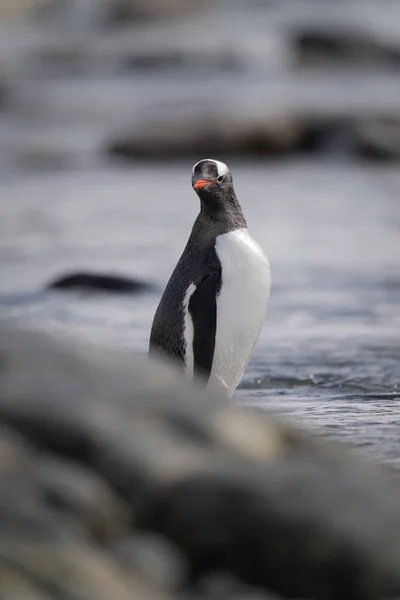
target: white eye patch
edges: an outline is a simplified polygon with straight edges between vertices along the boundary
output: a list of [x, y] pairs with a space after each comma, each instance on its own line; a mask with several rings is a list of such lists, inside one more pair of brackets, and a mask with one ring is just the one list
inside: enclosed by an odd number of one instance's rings
[[217, 168], [218, 176], [225, 176], [228, 172], [229, 170], [226, 164], [217, 160], [209, 159], [210, 160], [216, 164]]
[[229, 170], [226, 164], [220, 161], [213, 159], [203, 159], [199, 161], [193, 166], [192, 173], [193, 174], [198, 164], [202, 162], [208, 161], [213, 163], [216, 165], [217, 169], [218, 176], [225, 176], [229, 171]]

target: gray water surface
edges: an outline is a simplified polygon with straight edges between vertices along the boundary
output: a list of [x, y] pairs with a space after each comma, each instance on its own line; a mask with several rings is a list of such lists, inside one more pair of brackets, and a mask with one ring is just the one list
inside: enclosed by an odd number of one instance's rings
[[[400, 465], [400, 172], [394, 167], [297, 162], [284, 164], [232, 162], [235, 185], [253, 235], [264, 248], [270, 260], [273, 282], [268, 317], [236, 400], [260, 407], [269, 407], [299, 425], [360, 446], [371, 456]], [[1, 183], [0, 224], [0, 314], [51, 331], [77, 332], [91, 339], [106, 340], [145, 354], [152, 317], [163, 288], [185, 244], [199, 204], [190, 187], [190, 164], [140, 164], [128, 170], [113, 169], [25, 175]], [[159, 284], [161, 292], [139, 297], [67, 295], [42, 291], [46, 282], [57, 275], [76, 269], [90, 269], [145, 277]]]

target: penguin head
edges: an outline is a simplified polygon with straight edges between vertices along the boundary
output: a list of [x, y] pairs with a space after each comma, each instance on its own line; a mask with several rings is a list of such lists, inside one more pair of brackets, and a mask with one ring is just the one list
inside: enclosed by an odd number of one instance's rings
[[199, 197], [201, 201], [208, 203], [221, 198], [228, 192], [232, 190], [233, 185], [232, 180], [232, 176], [227, 165], [217, 160], [211, 159], [202, 159], [193, 166], [192, 173], [192, 186]]

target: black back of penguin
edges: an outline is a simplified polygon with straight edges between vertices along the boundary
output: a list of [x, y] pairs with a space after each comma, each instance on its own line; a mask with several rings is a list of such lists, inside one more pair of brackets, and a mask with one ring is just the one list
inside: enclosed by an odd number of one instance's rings
[[[185, 322], [185, 312], [184, 307], [186, 294], [191, 284], [197, 285], [202, 280], [205, 273], [214, 272], [218, 280], [216, 292], [218, 295], [221, 283], [221, 266], [213, 244], [200, 248], [189, 241], [166, 287], [154, 317], [150, 338], [150, 354], [159, 353], [180, 361], [184, 367], [185, 349], [185, 338], [184, 334]], [[210, 308], [206, 302], [200, 307], [195, 307], [209, 314]]]
[[150, 355], [163, 354], [180, 362], [184, 367], [185, 353], [185, 298], [191, 285], [196, 286], [196, 291], [190, 298], [188, 306], [194, 328], [193, 347], [195, 359], [194, 369], [209, 375], [211, 371], [216, 329], [216, 298], [223, 283], [223, 275], [215, 247], [217, 236], [239, 228], [246, 227], [246, 222], [233, 188], [232, 177], [225, 164], [209, 159], [205, 159], [195, 164], [192, 173], [192, 185], [200, 199], [201, 208], [184, 251], [169, 280], [154, 317], [150, 337]]

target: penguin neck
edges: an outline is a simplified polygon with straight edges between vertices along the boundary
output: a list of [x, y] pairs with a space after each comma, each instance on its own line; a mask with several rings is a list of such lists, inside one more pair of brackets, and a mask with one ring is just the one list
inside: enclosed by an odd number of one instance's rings
[[207, 201], [201, 199], [201, 206], [199, 215], [197, 220], [205, 224], [210, 224], [218, 229], [221, 233], [225, 231], [227, 232], [233, 230], [247, 227], [247, 223], [240, 205], [234, 190], [227, 191], [222, 197], [211, 198]]

